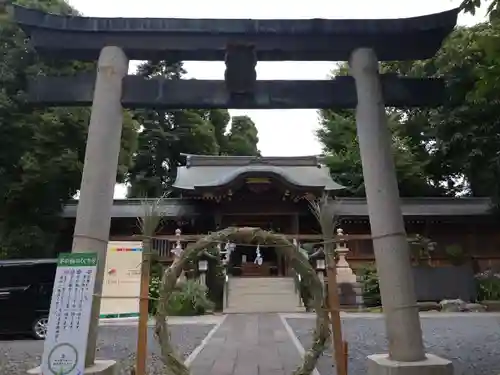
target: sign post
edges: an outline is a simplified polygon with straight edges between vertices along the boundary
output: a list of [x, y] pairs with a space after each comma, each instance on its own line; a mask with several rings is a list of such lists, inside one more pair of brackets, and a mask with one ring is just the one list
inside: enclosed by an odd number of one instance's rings
[[85, 366], [85, 356], [91, 316], [92, 296], [94, 288], [97, 265], [97, 253], [64, 253], [59, 256], [50, 309], [48, 330], [44, 345], [41, 370], [43, 375], [83, 375]]
[[141, 266], [143, 254], [142, 242], [138, 241], [109, 241], [107, 250], [105, 270], [102, 293], [102, 297], [100, 313], [100, 318], [139, 317], [139, 301], [141, 277]]

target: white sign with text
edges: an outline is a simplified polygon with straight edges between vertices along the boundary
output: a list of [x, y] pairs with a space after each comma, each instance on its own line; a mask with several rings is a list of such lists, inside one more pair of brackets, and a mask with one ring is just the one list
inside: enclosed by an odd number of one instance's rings
[[59, 256], [50, 309], [47, 335], [45, 339], [41, 370], [43, 375], [83, 375], [85, 366], [85, 356], [91, 317], [92, 300], [96, 275], [98, 258], [96, 253], [64, 253]]

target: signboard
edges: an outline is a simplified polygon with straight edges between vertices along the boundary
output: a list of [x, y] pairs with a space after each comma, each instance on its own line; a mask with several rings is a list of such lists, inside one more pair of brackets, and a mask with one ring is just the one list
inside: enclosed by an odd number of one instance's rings
[[41, 370], [43, 375], [83, 375], [85, 364], [85, 355], [91, 316], [91, 310], [98, 258], [96, 253], [64, 253], [59, 256], [50, 309], [48, 330], [44, 345]]
[[100, 314], [102, 318], [129, 317], [134, 317], [138, 316], [139, 310], [140, 281], [141, 274], [142, 250], [142, 242], [138, 241], [110, 241], [108, 245], [103, 286], [101, 306]]

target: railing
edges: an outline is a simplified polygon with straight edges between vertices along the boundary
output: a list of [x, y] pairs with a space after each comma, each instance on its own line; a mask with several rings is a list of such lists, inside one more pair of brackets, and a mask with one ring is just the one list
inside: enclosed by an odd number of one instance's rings
[[169, 258], [172, 256], [171, 251], [172, 247], [171, 242], [172, 241], [160, 238], [156, 238], [152, 240], [153, 249], [155, 250], [159, 257], [165, 259], [165, 258]]

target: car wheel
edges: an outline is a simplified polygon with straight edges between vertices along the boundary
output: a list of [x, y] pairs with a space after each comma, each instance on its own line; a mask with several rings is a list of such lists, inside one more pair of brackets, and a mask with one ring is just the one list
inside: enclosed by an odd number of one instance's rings
[[43, 340], [46, 338], [48, 326], [48, 318], [47, 316], [43, 316], [36, 319], [32, 326], [32, 334], [35, 339], [39, 340]]

